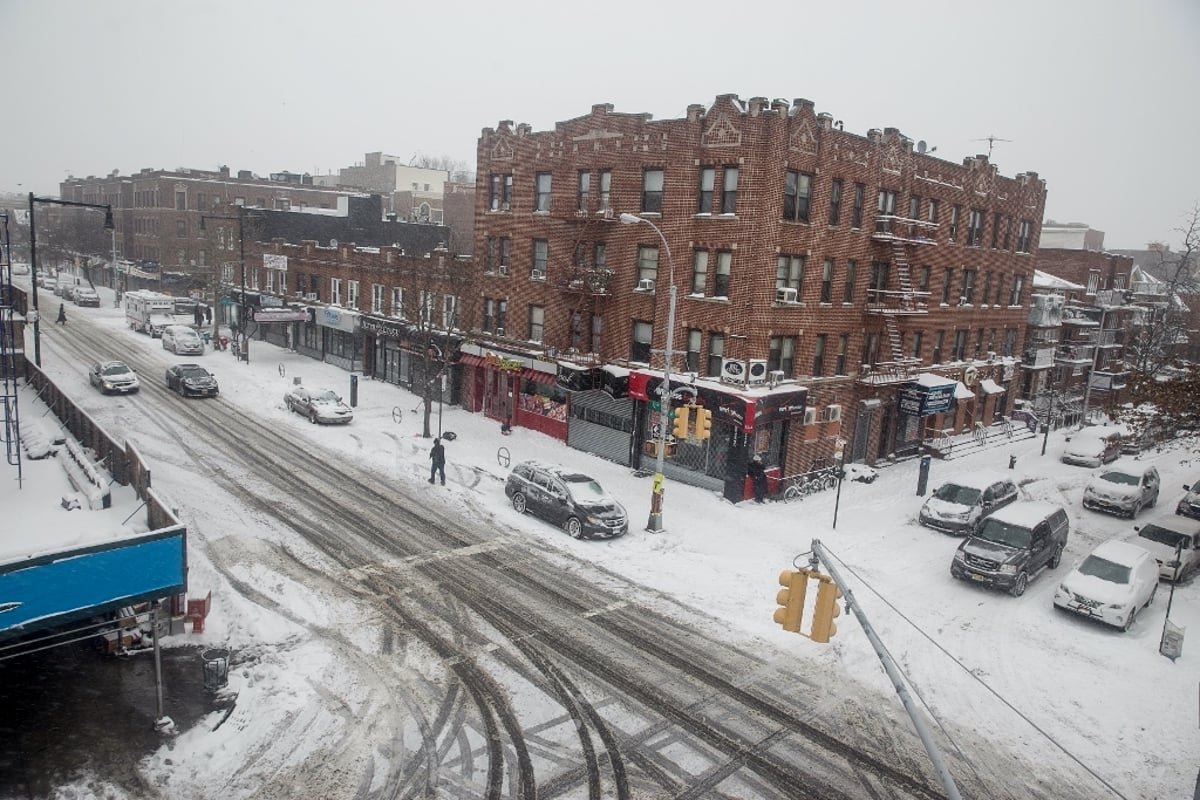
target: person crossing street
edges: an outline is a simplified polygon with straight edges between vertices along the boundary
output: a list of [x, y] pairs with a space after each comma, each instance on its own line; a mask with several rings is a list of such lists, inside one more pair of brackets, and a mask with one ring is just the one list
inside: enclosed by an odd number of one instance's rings
[[431, 460], [431, 471], [429, 481], [430, 485], [435, 483], [435, 476], [440, 476], [441, 485], [445, 486], [445, 456], [444, 447], [441, 443], [440, 438], [435, 438], [429, 456]]

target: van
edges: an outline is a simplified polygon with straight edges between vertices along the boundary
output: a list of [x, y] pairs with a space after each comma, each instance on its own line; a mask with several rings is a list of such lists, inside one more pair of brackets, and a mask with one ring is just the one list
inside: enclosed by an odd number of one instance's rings
[[1029, 581], [1046, 569], [1055, 569], [1060, 564], [1069, 533], [1069, 521], [1064, 508], [1040, 501], [1015, 502], [986, 517], [975, 532], [961, 544], [954, 554], [950, 572], [954, 578], [1007, 590], [1014, 596], [1022, 596]]
[[966, 535], [975, 531], [983, 518], [1018, 499], [1018, 488], [1009, 477], [985, 472], [978, 472], [955, 478], [940, 485], [926, 501], [919, 512], [919, 524], [949, 533]]

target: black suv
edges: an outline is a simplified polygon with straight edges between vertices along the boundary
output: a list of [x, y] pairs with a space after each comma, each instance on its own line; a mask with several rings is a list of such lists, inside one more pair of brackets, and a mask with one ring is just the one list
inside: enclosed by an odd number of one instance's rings
[[961, 544], [955, 553], [951, 566], [952, 577], [1008, 590], [1014, 597], [1023, 594], [1029, 580], [1046, 568], [1053, 569], [1060, 564], [1069, 533], [1069, 520], [1063, 508], [1044, 502], [1017, 502], [999, 510], [984, 519], [977, 531]]
[[529, 512], [565, 529], [574, 538], [611, 538], [625, 534], [628, 530], [628, 516], [623, 506], [608, 495], [594, 479], [558, 466], [534, 461], [527, 461], [515, 465], [506, 482], [505, 493], [519, 513]]

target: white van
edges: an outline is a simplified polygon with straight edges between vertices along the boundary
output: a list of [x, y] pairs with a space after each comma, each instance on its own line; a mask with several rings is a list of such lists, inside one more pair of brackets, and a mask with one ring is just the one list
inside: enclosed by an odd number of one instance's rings
[[161, 339], [163, 348], [177, 354], [186, 355], [204, 355], [204, 348], [202, 340], [194, 329], [183, 325], [169, 325], [163, 328]]

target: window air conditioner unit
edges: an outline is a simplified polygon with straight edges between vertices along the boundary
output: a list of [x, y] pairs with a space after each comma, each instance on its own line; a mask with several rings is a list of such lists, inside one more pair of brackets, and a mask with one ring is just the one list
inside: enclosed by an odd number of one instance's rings
[[746, 363], [742, 360], [724, 358], [722, 361], [720, 376], [721, 380], [734, 383], [743, 383], [745, 378], [746, 368]]
[[504, 264], [498, 265], [498, 271], [500, 275], [508, 275], [508, 266]]
[[810, 425], [815, 424], [817, 416], [817, 409], [812, 406], [805, 407], [804, 418], [804, 425]]
[[797, 290], [794, 288], [776, 288], [776, 302], [781, 303], [797, 303]]
[[640, 279], [637, 284], [636, 291], [645, 292], [651, 292], [655, 291], [656, 283], [654, 279]]
[[828, 422], [840, 422], [841, 418], [842, 408], [841, 404], [831, 404], [824, 409], [824, 419]]
[[785, 380], [785, 372], [781, 370], [773, 370], [768, 373], [768, 382], [773, 386], [780, 384]]
[[502, 337], [506, 335], [505, 327], [497, 327], [495, 330], [495, 335]]
[[531, 280], [545, 280], [545, 271], [537, 269], [532, 269], [530, 276]]
[[303, 295], [304, 300], [314, 302], [317, 300], [317, 293], [307, 293]]
[[768, 370], [766, 359], [751, 359], [749, 363], [749, 384], [761, 384], [766, 382]]

